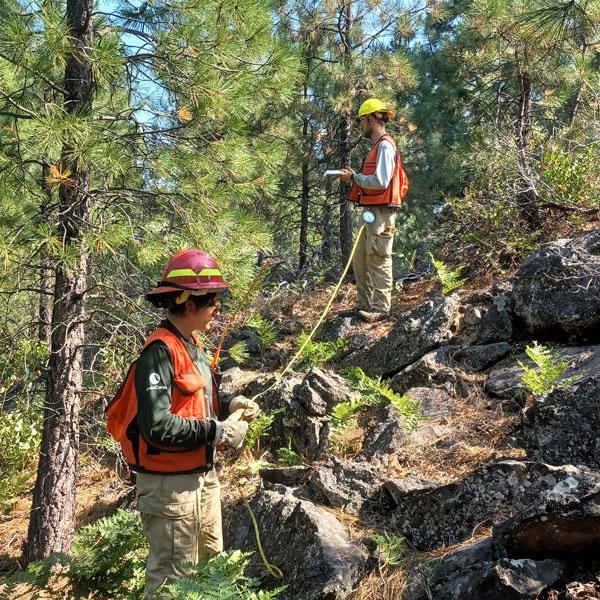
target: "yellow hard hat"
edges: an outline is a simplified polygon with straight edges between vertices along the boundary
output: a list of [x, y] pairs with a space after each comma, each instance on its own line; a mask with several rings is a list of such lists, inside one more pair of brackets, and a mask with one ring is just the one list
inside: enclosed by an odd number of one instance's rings
[[390, 118], [394, 117], [394, 112], [388, 109], [384, 102], [376, 98], [371, 98], [364, 101], [361, 105], [358, 112], [358, 117], [359, 119], [365, 116], [376, 113], [381, 113], [386, 115]]

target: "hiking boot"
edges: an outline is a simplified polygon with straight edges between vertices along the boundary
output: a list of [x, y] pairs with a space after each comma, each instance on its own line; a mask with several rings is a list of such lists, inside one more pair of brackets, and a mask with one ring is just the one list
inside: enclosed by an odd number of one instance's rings
[[389, 317], [389, 312], [377, 312], [373, 311], [359, 310], [358, 315], [359, 319], [367, 323], [372, 323], [383, 320]]
[[344, 317], [356, 317], [358, 312], [358, 308], [352, 308], [354, 309], [349, 309], [343, 310], [337, 313], [337, 316]]

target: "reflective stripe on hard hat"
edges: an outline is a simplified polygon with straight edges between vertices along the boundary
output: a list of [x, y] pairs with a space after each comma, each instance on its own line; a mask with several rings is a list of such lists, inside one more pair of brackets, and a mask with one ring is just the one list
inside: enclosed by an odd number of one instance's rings
[[394, 117], [394, 112], [387, 108], [386, 104], [382, 101], [376, 98], [372, 98], [364, 101], [361, 105], [358, 112], [358, 118], [372, 114], [376, 113], [380, 113], [385, 114], [390, 118]]
[[198, 276], [203, 277], [218, 276], [222, 276], [221, 270], [216, 269], [204, 268], [199, 273], [195, 273], [192, 269], [175, 269], [169, 272], [166, 276], [166, 278], [179, 277], [194, 277]]

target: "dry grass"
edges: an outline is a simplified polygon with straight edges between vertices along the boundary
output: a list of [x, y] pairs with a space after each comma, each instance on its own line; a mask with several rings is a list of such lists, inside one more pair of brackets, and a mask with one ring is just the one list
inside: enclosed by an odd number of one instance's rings
[[489, 408], [489, 402], [480, 392], [475, 392], [465, 399], [457, 399], [450, 415], [442, 419], [449, 432], [432, 443], [417, 445], [408, 445], [397, 453], [388, 464], [389, 474], [395, 478], [411, 476], [447, 483], [460, 479], [482, 465], [499, 456], [517, 458], [523, 458], [523, 451], [504, 448], [503, 443], [507, 435], [516, 426], [519, 416], [512, 414], [505, 414], [501, 403], [494, 408]]

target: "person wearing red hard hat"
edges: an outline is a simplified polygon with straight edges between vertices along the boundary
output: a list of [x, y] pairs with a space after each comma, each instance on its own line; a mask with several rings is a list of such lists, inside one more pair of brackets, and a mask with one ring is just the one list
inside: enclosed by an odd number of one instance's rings
[[[256, 417], [259, 409], [257, 404], [240, 396], [227, 403], [220, 400], [208, 357], [203, 350], [195, 331], [208, 331], [220, 308], [221, 294], [228, 286], [217, 264], [211, 256], [197, 248], [177, 253], [168, 263], [157, 286], [146, 294], [146, 299], [156, 306], [167, 310], [166, 318], [146, 340], [139, 358], [133, 365], [123, 385], [107, 409], [107, 428], [121, 444], [126, 460], [137, 475], [137, 499], [149, 547], [146, 576], [145, 598], [160, 598], [160, 587], [174, 577], [187, 575], [190, 569], [184, 563], [194, 563], [221, 552], [223, 548], [219, 481], [214, 468], [217, 445], [241, 448], [250, 421]], [[239, 409], [244, 409], [244, 420], [237, 421], [226, 418]]]

